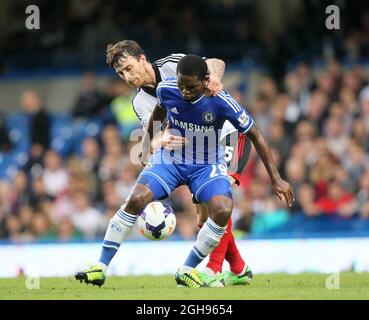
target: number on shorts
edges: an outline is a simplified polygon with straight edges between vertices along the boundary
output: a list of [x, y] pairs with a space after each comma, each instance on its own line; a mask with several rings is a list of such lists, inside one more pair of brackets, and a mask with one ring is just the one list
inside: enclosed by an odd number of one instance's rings
[[213, 178], [219, 175], [227, 176], [227, 168], [226, 166], [222, 164], [217, 164], [219, 165], [212, 165], [212, 170], [210, 174], [210, 178]]

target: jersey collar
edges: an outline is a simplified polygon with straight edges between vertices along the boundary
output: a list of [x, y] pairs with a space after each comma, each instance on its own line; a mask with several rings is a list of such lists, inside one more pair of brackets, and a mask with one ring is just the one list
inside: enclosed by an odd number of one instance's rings
[[201, 100], [204, 96], [203, 94], [202, 96], [201, 96], [196, 100], [195, 101], [191, 101], [192, 104], [195, 104]]
[[152, 87], [150, 87], [142, 86], [141, 89], [148, 94], [154, 97], [157, 97], [156, 92], [157, 85], [162, 81], [162, 78], [159, 70], [156, 64], [154, 63], [151, 64], [154, 70], [155, 74], [155, 78], [156, 84], [154, 88]]

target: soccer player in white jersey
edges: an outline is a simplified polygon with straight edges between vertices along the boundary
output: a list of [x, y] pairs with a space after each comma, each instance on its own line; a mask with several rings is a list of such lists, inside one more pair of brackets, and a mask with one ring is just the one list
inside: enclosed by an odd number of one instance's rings
[[[113, 45], [109, 45], [107, 49], [107, 63], [114, 68], [118, 75], [126, 82], [137, 89], [137, 93], [132, 102], [134, 110], [141, 122], [145, 130], [152, 113], [158, 102], [156, 91], [157, 85], [164, 79], [170, 77], [176, 77], [177, 64], [185, 54], [172, 54], [151, 64], [147, 59], [146, 55], [137, 42], [130, 40], [124, 40]], [[227, 273], [227, 283], [232, 284], [241, 284], [248, 283], [252, 277], [251, 269], [246, 264], [242, 258], [235, 243], [231, 228], [232, 224], [230, 219], [227, 230], [218, 247], [212, 253], [209, 257], [209, 262], [206, 269], [209, 274], [213, 275], [222, 271], [222, 266], [225, 256], [230, 264], [231, 271]], [[225, 65], [223, 61], [218, 59], [206, 59], [206, 63], [210, 72], [207, 88], [207, 95], [216, 95], [222, 90], [223, 86], [221, 82], [224, 72]], [[87, 283], [98, 284], [103, 284], [105, 279], [105, 270], [95, 266], [83, 272]], [[245, 148], [242, 138], [238, 147], [238, 153], [242, 148], [244, 155], [239, 158], [242, 158], [241, 164], [236, 171], [230, 175], [231, 183], [239, 184], [239, 175], [246, 163], [251, 146], [249, 142]], [[174, 148], [182, 146], [184, 140], [180, 137], [169, 135], [164, 135], [159, 144], [165, 148]], [[197, 203], [196, 208], [199, 215], [198, 222], [200, 228], [208, 216], [206, 205]]]

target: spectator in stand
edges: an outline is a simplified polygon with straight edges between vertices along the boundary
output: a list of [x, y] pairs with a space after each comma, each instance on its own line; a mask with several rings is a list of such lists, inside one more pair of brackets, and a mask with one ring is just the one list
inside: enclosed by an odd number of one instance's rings
[[317, 151], [315, 155], [316, 157], [314, 163], [311, 165], [308, 176], [309, 180], [314, 186], [316, 189], [317, 197], [321, 197], [327, 195], [327, 186], [329, 181], [334, 177], [335, 171], [339, 163], [337, 159], [327, 148], [326, 143], [321, 149]]
[[353, 122], [351, 135], [353, 143], [357, 143], [358, 144], [367, 152], [369, 152], [369, 138], [368, 140], [369, 132], [369, 128], [366, 127], [364, 119], [360, 118], [356, 118]]
[[31, 191], [30, 204], [32, 208], [39, 208], [42, 202], [47, 201], [47, 202], [51, 202], [53, 198], [53, 197], [46, 192], [46, 188], [43, 180], [41, 176], [39, 176], [34, 178], [33, 177]]
[[279, 151], [281, 155], [283, 161], [287, 158], [292, 142], [292, 140], [290, 136], [286, 134], [285, 128], [282, 123], [281, 123], [277, 121], [274, 121], [269, 124], [269, 129], [266, 133], [270, 146], [275, 149]]
[[303, 161], [297, 158], [289, 158], [285, 163], [285, 168], [286, 176], [293, 188], [293, 190], [298, 190], [302, 184], [304, 184], [306, 180], [306, 167]]
[[327, 191], [327, 195], [320, 197], [316, 200], [316, 205], [322, 214], [331, 215], [335, 214], [340, 216], [346, 218], [350, 217], [355, 214], [357, 209], [355, 199], [353, 195], [344, 189], [344, 188], [340, 182], [336, 180], [331, 180], [328, 184]]
[[344, 87], [340, 90], [339, 95], [339, 101], [342, 106], [344, 110], [350, 117], [355, 117], [359, 115], [360, 109], [356, 94], [353, 90], [347, 87]]
[[233, 228], [242, 232], [250, 232], [251, 228], [252, 221], [254, 216], [251, 206], [251, 204], [250, 197], [246, 194], [241, 191], [236, 194], [239, 196], [234, 198], [234, 208], [232, 213], [232, 217], [234, 220], [234, 224]]
[[270, 76], [264, 76], [261, 81], [259, 86], [259, 90], [260, 94], [266, 98], [268, 104], [271, 105], [274, 103], [277, 97], [278, 93], [278, 87], [276, 81]]
[[6, 226], [6, 224], [7, 218], [3, 209], [1, 205], [0, 208], [0, 239], [8, 238], [9, 234], [8, 235], [8, 230]]
[[61, 241], [76, 240], [82, 240], [84, 237], [84, 235], [80, 230], [76, 229], [70, 217], [68, 217], [64, 216], [57, 225], [56, 235], [57, 239]]
[[12, 195], [11, 197], [13, 191], [12, 190], [13, 187], [11, 181], [5, 180], [0, 180], [0, 203], [1, 209], [4, 215], [6, 216], [11, 213], [11, 201], [8, 200], [11, 199]]
[[335, 81], [334, 77], [327, 72], [323, 72], [317, 79], [317, 87], [327, 96], [329, 103], [332, 103], [333, 101], [337, 100], [337, 90]]
[[67, 171], [70, 183], [69, 182], [68, 188], [72, 184], [74, 185], [77, 191], [85, 192], [88, 193], [92, 200], [98, 199], [99, 188], [98, 183], [99, 183], [94, 172], [89, 170], [85, 168], [81, 159], [77, 157], [71, 156], [67, 161]]
[[366, 128], [368, 131], [369, 129], [369, 85], [368, 85], [362, 89], [359, 96], [360, 110], [360, 116], [363, 120], [365, 122]]
[[328, 149], [339, 159], [343, 156], [347, 148], [349, 143], [349, 139], [348, 135], [344, 132], [344, 125], [341, 119], [337, 117], [331, 116], [326, 121], [323, 135], [325, 137]]
[[29, 206], [24, 206], [19, 209], [19, 211], [18, 216], [21, 227], [22, 237], [24, 239], [29, 239], [29, 240], [33, 239], [33, 234], [32, 236], [31, 230], [32, 222], [34, 215], [33, 209]]
[[12, 146], [10, 139], [8, 130], [5, 123], [5, 119], [2, 113], [0, 113], [0, 152], [3, 153], [3, 152], [6, 153], [10, 151]]
[[42, 178], [45, 185], [46, 193], [54, 197], [63, 192], [67, 188], [68, 180], [68, 175], [66, 170], [63, 165], [62, 160], [59, 154], [53, 150], [49, 150], [45, 155], [44, 162], [44, 166], [45, 168], [42, 174]]
[[304, 118], [306, 118], [316, 125], [318, 129], [318, 133], [321, 134], [323, 125], [328, 113], [328, 98], [326, 94], [321, 90], [315, 89], [311, 94], [307, 102], [307, 109], [305, 115], [304, 113]]
[[125, 150], [125, 145], [121, 143], [120, 139], [119, 132], [116, 126], [112, 125], [107, 125], [104, 129], [102, 133], [102, 140], [104, 148], [104, 155], [100, 163], [98, 174], [99, 179], [105, 181], [111, 179], [115, 179], [119, 176], [121, 168], [125, 166], [129, 161], [129, 155], [127, 154], [127, 150]]
[[22, 236], [21, 229], [22, 227], [19, 219], [16, 215], [10, 214], [12, 215], [8, 215], [6, 221], [6, 227], [8, 235], [9, 240], [14, 241], [18, 241], [22, 240]]
[[269, 103], [268, 99], [264, 94], [258, 93], [256, 97], [254, 102], [251, 107], [252, 108], [252, 112], [254, 116], [254, 121], [259, 124], [258, 125], [260, 129], [263, 132], [267, 132], [270, 119], [271, 115], [270, 116], [270, 111], [271, 105], [269, 105]]
[[127, 164], [126, 166], [122, 168], [121, 173], [119, 179], [116, 184], [116, 189], [121, 200], [123, 204], [124, 203], [136, 182], [139, 172], [139, 168], [136, 166], [132, 164]]
[[103, 200], [102, 207], [101, 211], [104, 212], [104, 215], [107, 219], [111, 219], [114, 215], [116, 211], [117, 208], [121, 206], [122, 201], [117, 191], [114, 180], [108, 180], [102, 184], [102, 188]]
[[101, 232], [104, 231], [108, 223], [108, 221], [98, 210], [91, 206], [90, 201], [88, 195], [82, 192], [77, 192], [72, 195], [72, 201], [74, 209], [71, 216], [71, 220], [74, 226], [78, 229], [83, 232], [84, 236], [88, 238], [92, 238], [98, 235], [101, 235]]
[[354, 185], [359, 186], [359, 181], [361, 177], [369, 166], [369, 157], [366, 153], [364, 149], [358, 144], [354, 143], [350, 143], [346, 149], [346, 151], [341, 161], [343, 167], [347, 170], [348, 174]]
[[308, 183], [303, 183], [297, 190], [297, 195], [295, 205], [296, 206], [292, 208], [294, 212], [295, 211], [300, 211], [304, 212], [305, 215], [310, 216], [315, 216], [320, 215], [321, 212], [315, 203], [316, 199], [316, 195], [314, 186]]
[[37, 239], [55, 239], [56, 236], [54, 227], [51, 222], [47, 214], [46, 214], [42, 212], [35, 212], [33, 216], [31, 229], [34, 237]]
[[96, 75], [92, 72], [84, 72], [82, 80], [82, 84], [83, 86], [81, 92], [72, 108], [72, 114], [73, 118], [89, 119], [97, 115], [101, 115], [105, 108], [107, 103], [106, 98], [97, 87]]
[[41, 100], [36, 92], [32, 90], [28, 90], [23, 93], [21, 97], [21, 104], [24, 110], [30, 117], [30, 138], [31, 148], [36, 145], [40, 145], [43, 150], [48, 150], [50, 143], [51, 125], [51, 121], [50, 116], [45, 107], [41, 105]]
[[274, 196], [268, 196], [263, 202], [263, 203], [259, 210], [254, 217], [251, 224], [251, 232], [254, 234], [266, 233], [268, 231], [281, 226], [287, 223], [289, 219], [289, 211], [283, 206], [282, 206]]
[[26, 206], [30, 204], [31, 195], [31, 191], [29, 187], [29, 181], [27, 175], [24, 171], [17, 171], [13, 179], [12, 191], [9, 199], [7, 200], [10, 202], [11, 206], [11, 213], [16, 214], [18, 214], [19, 209], [23, 206]]
[[113, 114], [117, 124], [118, 124], [121, 138], [125, 141], [129, 140], [132, 130], [137, 128], [141, 128], [140, 122], [132, 106], [132, 101], [135, 96], [135, 93], [129, 85], [125, 82], [118, 80], [113, 82], [113, 91], [115, 96], [111, 102], [110, 106], [112, 114]]
[[41, 175], [43, 170], [44, 155], [47, 150], [44, 149], [40, 144], [36, 143], [31, 146], [29, 155], [27, 161], [24, 166], [23, 169], [24, 170], [28, 173], [29, 173], [30, 177], [37, 177]]
[[82, 164], [83, 167], [86, 171], [93, 172], [95, 175], [98, 171], [99, 164], [102, 156], [100, 150], [100, 146], [98, 142], [95, 138], [91, 137], [87, 137], [83, 140], [82, 145], [82, 153], [80, 157]]

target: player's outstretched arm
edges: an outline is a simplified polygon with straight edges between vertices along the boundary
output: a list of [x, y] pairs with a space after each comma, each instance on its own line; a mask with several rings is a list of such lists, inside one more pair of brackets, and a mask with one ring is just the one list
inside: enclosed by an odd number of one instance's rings
[[211, 58], [206, 60], [207, 65], [210, 73], [209, 77], [209, 81], [207, 85], [207, 89], [210, 95], [218, 95], [223, 88], [223, 84], [221, 82], [222, 79], [224, 74], [225, 69], [225, 65], [224, 61], [221, 60], [216, 58]]
[[257, 126], [253, 125], [253, 127], [245, 134], [250, 138], [268, 173], [273, 187], [274, 192], [281, 201], [286, 200], [287, 205], [291, 207], [294, 200], [294, 196], [292, 188], [290, 184], [286, 181], [281, 178], [275, 163], [269, 146], [265, 139], [260, 130]]

